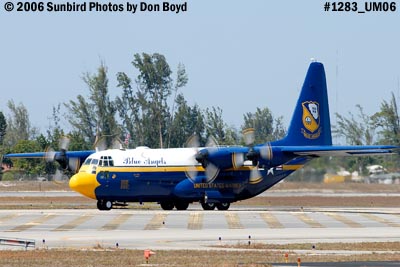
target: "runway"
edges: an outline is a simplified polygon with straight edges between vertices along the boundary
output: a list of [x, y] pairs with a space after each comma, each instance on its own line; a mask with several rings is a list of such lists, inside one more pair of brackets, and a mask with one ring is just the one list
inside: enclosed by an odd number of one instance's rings
[[[90, 248], [98, 246], [114, 248], [118, 242], [119, 248], [136, 249], [207, 249], [211, 246], [227, 244], [247, 243], [247, 241], [273, 244], [335, 242], [359, 242], [400, 241], [400, 209], [336, 209], [330, 208], [295, 210], [278, 210], [252, 209], [244, 207], [237, 208], [227, 211], [204, 211], [194, 204], [192, 210], [182, 211], [142, 210], [123, 209], [104, 212], [92, 209], [76, 210], [0, 210], [0, 238], [18, 238], [35, 239], [37, 247], [44, 246], [51, 248]], [[2, 246], [3, 250], [10, 247]]]

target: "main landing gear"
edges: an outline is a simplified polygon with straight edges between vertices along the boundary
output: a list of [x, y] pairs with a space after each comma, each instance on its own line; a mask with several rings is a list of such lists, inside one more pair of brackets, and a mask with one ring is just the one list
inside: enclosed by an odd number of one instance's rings
[[183, 201], [178, 201], [174, 202], [170, 201], [162, 201], [164, 202], [160, 202], [160, 205], [163, 210], [171, 210], [175, 207], [178, 210], [187, 210], [188, 206], [189, 206], [189, 202]]
[[[163, 210], [173, 210], [175, 206], [176, 210], [187, 210], [188, 206], [189, 206], [189, 202], [183, 201], [178, 201], [174, 202], [170, 201], [162, 201], [164, 202], [160, 202], [160, 205]], [[213, 203], [207, 202], [208, 203], [201, 202], [201, 207], [202, 205], [203, 210], [213, 210], [216, 208], [219, 210], [228, 210], [230, 206], [230, 202]]]
[[219, 210], [228, 210], [230, 206], [230, 203], [228, 202], [214, 203], [206, 202], [208, 203], [201, 202], [201, 203], [203, 210], [214, 210], [216, 207]]

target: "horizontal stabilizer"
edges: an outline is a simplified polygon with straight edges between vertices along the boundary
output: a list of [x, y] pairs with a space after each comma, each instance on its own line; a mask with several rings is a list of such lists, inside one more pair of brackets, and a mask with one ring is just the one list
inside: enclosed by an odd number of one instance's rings
[[285, 153], [292, 153], [296, 155], [303, 156], [363, 156], [389, 154], [394, 154], [400, 152], [400, 147], [396, 146], [384, 145], [378, 145], [376, 146], [285, 146], [281, 147], [281, 151]]

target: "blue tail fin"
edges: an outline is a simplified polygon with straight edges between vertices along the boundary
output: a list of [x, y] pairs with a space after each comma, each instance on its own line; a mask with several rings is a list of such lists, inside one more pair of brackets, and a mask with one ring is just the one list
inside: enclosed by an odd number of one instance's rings
[[325, 73], [323, 64], [318, 62], [312, 62], [309, 67], [301, 92], [292, 117], [287, 136], [278, 142], [282, 145], [290, 145], [294, 146], [303, 145], [332, 145], [331, 129], [330, 122], [328, 99]]

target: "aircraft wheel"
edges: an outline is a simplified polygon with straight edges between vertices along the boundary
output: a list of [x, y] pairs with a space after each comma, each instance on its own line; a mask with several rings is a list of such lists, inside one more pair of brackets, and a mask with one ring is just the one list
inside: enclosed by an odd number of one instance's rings
[[100, 210], [111, 210], [113, 205], [111, 201], [107, 200], [98, 200], [97, 204], [97, 208]]
[[202, 203], [204, 202], [201, 203], [203, 210], [214, 210], [216, 205], [215, 203]]
[[174, 208], [174, 204], [173, 202], [165, 201], [166, 202], [161, 202], [160, 205], [163, 210], [172, 210]]
[[185, 201], [177, 201], [179, 202], [175, 202], [175, 206], [177, 210], [187, 210], [187, 209], [189, 205], [189, 203]]
[[228, 210], [230, 206], [230, 203], [228, 202], [221, 202], [223, 203], [219, 203], [216, 205], [218, 210]]

